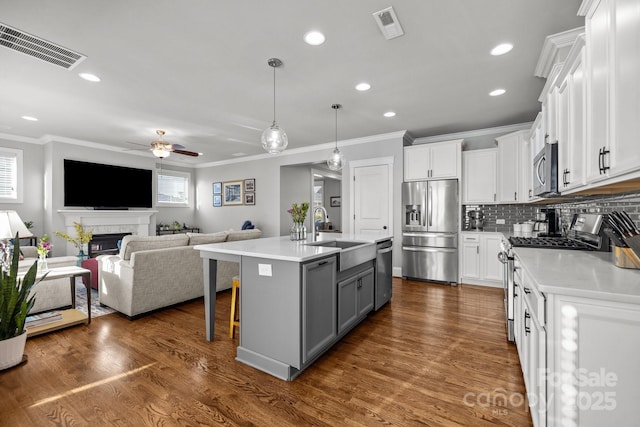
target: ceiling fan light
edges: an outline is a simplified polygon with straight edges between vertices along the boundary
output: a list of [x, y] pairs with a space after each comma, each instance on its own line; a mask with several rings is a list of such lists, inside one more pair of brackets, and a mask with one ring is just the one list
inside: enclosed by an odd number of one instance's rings
[[152, 149], [152, 153], [155, 154], [153, 155], [159, 158], [165, 158], [170, 156], [170, 151], [167, 150], [163, 148], [158, 148], [160, 147]]
[[270, 154], [278, 154], [285, 150], [288, 144], [288, 138], [284, 130], [279, 127], [274, 121], [272, 126], [266, 129], [263, 133], [261, 138], [262, 148]]
[[340, 152], [338, 148], [335, 148], [327, 160], [327, 165], [330, 169], [334, 171], [338, 171], [342, 169], [345, 163], [344, 155]]

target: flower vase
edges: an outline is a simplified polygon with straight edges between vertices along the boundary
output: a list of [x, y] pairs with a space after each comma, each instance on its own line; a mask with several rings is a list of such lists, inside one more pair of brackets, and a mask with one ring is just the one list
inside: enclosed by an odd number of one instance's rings
[[80, 267], [82, 266], [82, 262], [87, 258], [83, 250], [83, 248], [80, 248], [79, 252], [77, 255], [77, 260], [76, 264], [79, 268]]
[[47, 262], [46, 255], [39, 255], [37, 262], [37, 272], [40, 273], [46, 271], [48, 268]]
[[290, 230], [290, 240], [295, 241], [297, 240], [297, 223], [294, 222], [291, 227]]

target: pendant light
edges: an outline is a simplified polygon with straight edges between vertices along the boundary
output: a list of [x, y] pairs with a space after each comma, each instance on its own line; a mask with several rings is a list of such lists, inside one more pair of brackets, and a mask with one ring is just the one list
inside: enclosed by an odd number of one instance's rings
[[343, 155], [338, 148], [338, 129], [337, 123], [338, 111], [342, 106], [339, 104], [334, 104], [330, 107], [335, 110], [335, 148], [332, 152], [330, 156], [327, 160], [327, 164], [330, 170], [338, 171], [342, 169], [345, 163], [345, 159]]
[[267, 63], [273, 68], [274, 72], [274, 117], [272, 126], [266, 129], [263, 133], [261, 139], [262, 146], [269, 154], [278, 154], [286, 149], [288, 142], [288, 138], [284, 130], [279, 127], [276, 122], [275, 85], [275, 69], [283, 64], [281, 60], [277, 58], [270, 58]]

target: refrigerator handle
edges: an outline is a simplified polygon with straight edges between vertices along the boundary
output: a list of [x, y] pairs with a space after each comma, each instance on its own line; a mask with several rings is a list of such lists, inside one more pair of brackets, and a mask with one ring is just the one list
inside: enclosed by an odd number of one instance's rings
[[428, 215], [428, 226], [431, 227], [432, 225], [432, 214], [433, 210], [432, 201], [432, 192], [430, 188], [428, 190], [428, 205], [427, 209]]

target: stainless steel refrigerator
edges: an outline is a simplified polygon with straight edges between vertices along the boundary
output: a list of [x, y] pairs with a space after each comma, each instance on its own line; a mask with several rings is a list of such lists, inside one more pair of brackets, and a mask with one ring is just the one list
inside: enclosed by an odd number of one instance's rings
[[458, 180], [438, 180], [432, 181], [406, 182], [402, 184], [402, 210], [404, 214], [402, 228], [402, 277], [429, 281], [446, 282], [456, 285], [458, 280], [458, 222], [459, 216], [458, 193]]

